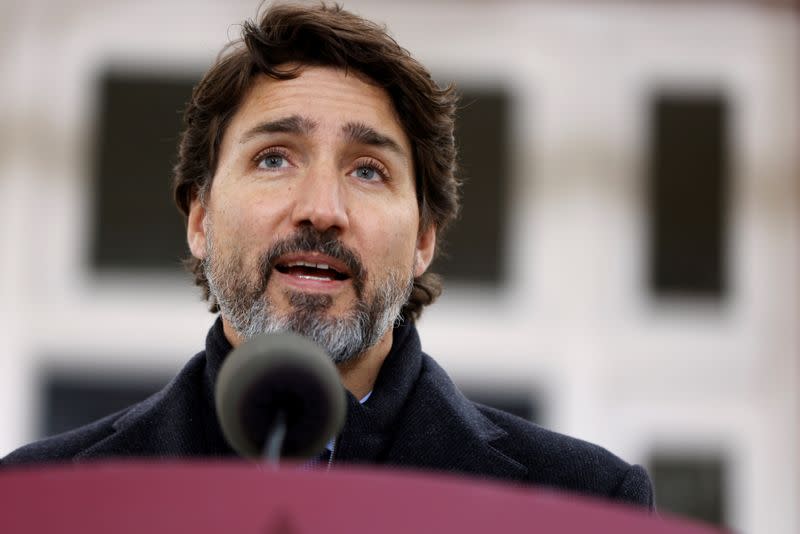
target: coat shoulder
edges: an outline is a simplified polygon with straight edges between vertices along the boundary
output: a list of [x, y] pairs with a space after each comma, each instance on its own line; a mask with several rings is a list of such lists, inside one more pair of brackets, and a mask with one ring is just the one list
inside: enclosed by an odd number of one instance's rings
[[111, 435], [115, 432], [114, 423], [125, 414], [131, 408], [112, 414], [84, 426], [22, 446], [0, 460], [1, 464], [5, 466], [47, 462], [59, 462], [70, 461], [82, 452]]
[[604, 448], [588, 442], [549, 430], [514, 415], [480, 404], [474, 404], [480, 413], [506, 434], [492, 441], [493, 447], [527, 467], [529, 483], [595, 496], [610, 498], [623, 502], [654, 508], [653, 488], [648, 475], [643, 467], [629, 464]]
[[40, 440], [21, 447], [0, 460], [0, 465], [7, 466], [20, 464], [65, 462], [114, 457], [139, 456], [179, 455], [181, 443], [201, 441], [200, 436], [186, 436], [198, 426], [197, 421], [200, 417], [192, 417], [191, 408], [197, 406], [204, 361], [202, 352], [189, 361], [177, 376], [164, 388], [145, 399], [122, 410], [70, 431]]

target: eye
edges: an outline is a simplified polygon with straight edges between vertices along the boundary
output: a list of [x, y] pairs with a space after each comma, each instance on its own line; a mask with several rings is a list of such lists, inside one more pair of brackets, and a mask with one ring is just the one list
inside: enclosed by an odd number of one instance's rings
[[272, 148], [258, 154], [254, 160], [256, 163], [258, 168], [271, 170], [284, 168], [290, 165], [288, 159], [283, 151], [276, 148]]
[[361, 166], [354, 171], [354, 175], [362, 179], [367, 180], [371, 180], [375, 179], [378, 175], [377, 170], [371, 167], [367, 166]]
[[382, 180], [389, 180], [388, 172], [384, 166], [378, 162], [370, 159], [358, 162], [357, 167], [349, 174], [366, 182]]
[[261, 163], [262, 166], [268, 168], [279, 168], [283, 166], [285, 159], [283, 156], [275, 155], [270, 155], [262, 158]]

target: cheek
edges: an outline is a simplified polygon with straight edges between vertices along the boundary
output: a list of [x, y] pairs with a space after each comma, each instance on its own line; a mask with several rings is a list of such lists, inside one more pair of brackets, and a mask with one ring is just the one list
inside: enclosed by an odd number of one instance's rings
[[410, 221], [405, 217], [395, 217], [387, 220], [375, 227], [379, 230], [370, 240], [377, 245], [372, 252], [376, 256], [376, 260], [386, 269], [392, 268], [406, 270], [412, 269], [414, 265], [416, 246], [416, 226], [415, 221]]
[[220, 219], [224, 221], [228, 238], [241, 245], [248, 244], [252, 242], [264, 242], [263, 235], [271, 235], [266, 229], [270, 223], [270, 214], [274, 212], [271, 206], [265, 201], [253, 197], [241, 199], [237, 202], [231, 202], [222, 207], [220, 211]]

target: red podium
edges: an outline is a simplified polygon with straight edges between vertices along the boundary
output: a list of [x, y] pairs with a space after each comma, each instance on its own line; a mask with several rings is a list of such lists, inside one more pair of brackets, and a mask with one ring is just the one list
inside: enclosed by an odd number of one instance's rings
[[684, 520], [655, 517], [633, 508], [553, 492], [508, 486], [465, 478], [396, 471], [342, 468], [328, 472], [287, 467], [276, 468], [239, 462], [170, 462], [154, 463], [124, 462], [0, 470], [0, 532], [5, 534], [59, 532], [87, 534], [98, 533], [188, 533], [285, 534], [336, 533], [403, 534], [428, 532], [437, 534], [506, 533], [634, 533], [713, 534], [719, 530]]

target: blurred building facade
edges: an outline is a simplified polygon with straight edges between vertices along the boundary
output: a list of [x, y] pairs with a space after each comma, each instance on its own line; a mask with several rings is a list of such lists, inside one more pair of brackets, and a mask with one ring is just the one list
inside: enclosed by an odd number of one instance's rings
[[[550, 428], [592, 441], [650, 469], [668, 508], [724, 524], [742, 532], [788, 534], [800, 531], [800, 160], [800, 15], [788, 2], [511, 2], [453, 1], [397, 3], [361, 0], [344, 6], [389, 26], [391, 33], [443, 81], [454, 81], [465, 91], [460, 136], [467, 180], [463, 226], [452, 234], [449, 257], [439, 263], [448, 281], [445, 297], [424, 314], [420, 327], [424, 346], [468, 392], [512, 407]], [[0, 116], [3, 125], [0, 161], [0, 331], [0, 455], [57, 427], [60, 414], [71, 406], [85, 416], [104, 409], [97, 399], [113, 397], [122, 404], [164, 381], [200, 348], [212, 319], [188, 278], [179, 271], [181, 221], [169, 204], [169, 155], [173, 150], [181, 97], [258, 6], [253, 2], [30, 1], [23, 4], [0, 2]], [[151, 133], [151, 118], [166, 117]], [[160, 158], [148, 172], [147, 158]]]

